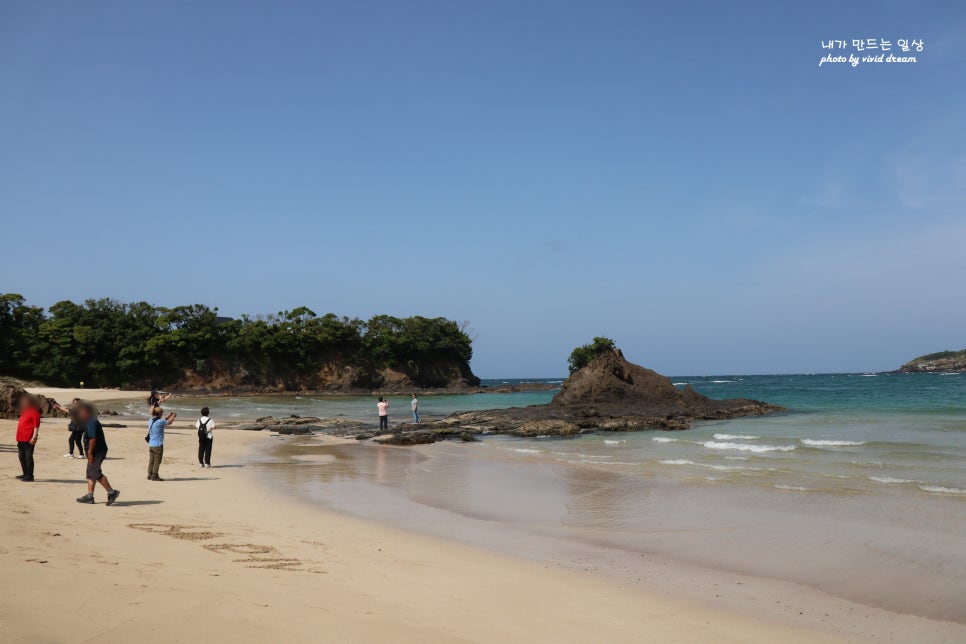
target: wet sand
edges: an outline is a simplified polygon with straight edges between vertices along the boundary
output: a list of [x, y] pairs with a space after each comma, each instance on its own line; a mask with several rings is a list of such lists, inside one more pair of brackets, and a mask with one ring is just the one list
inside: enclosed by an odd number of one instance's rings
[[916, 500], [917, 512], [935, 522], [912, 530], [892, 520], [907, 501], [901, 494], [876, 507], [866, 507], [868, 499], [854, 495], [829, 496], [728, 485], [684, 484], [678, 481], [630, 478], [599, 468], [560, 463], [495, 450], [492, 445], [448, 443], [412, 449], [358, 445], [335, 446], [313, 437], [286, 440], [256, 468], [259, 477], [322, 507], [491, 550], [703, 602], [728, 611], [747, 612], [807, 627], [882, 641], [961, 641], [966, 639], [966, 614], [960, 599], [966, 591], [963, 536], [956, 526], [961, 499]]

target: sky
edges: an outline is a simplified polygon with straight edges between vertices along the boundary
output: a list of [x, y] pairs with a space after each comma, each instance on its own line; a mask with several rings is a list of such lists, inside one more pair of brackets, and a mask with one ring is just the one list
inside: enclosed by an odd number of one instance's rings
[[[600, 335], [614, 338], [629, 359], [671, 375], [838, 372], [892, 369], [920, 354], [966, 345], [966, 2], [664, 2], [554, 1], [56, 2], [9, 0], [0, 4], [0, 215], [5, 233], [0, 258], [0, 292], [19, 292], [35, 305], [103, 297], [168, 306], [202, 302], [227, 315], [270, 313], [297, 307], [366, 318], [376, 314], [440, 316], [469, 322], [474, 342], [473, 368], [480, 377], [549, 377], [564, 374], [570, 349]], [[852, 39], [889, 39], [894, 55], [917, 56], [916, 63], [818, 64], [822, 55], [857, 54]], [[899, 52], [898, 39], [923, 40], [923, 52]], [[822, 41], [849, 40], [846, 51], [825, 51]]]

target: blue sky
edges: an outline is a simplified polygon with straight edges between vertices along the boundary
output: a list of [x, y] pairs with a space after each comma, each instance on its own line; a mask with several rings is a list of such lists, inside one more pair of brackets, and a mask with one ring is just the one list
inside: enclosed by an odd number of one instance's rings
[[[966, 346], [966, 4], [959, 2], [689, 2], [5, 2], [0, 5], [0, 207], [7, 236], [0, 258], [0, 291], [20, 292], [36, 305], [104, 296], [169, 305], [202, 302], [229, 314], [272, 312], [301, 305], [364, 318], [377, 313], [439, 315], [470, 322], [476, 338], [474, 368], [483, 377], [560, 375], [570, 349], [598, 334], [613, 337], [631, 359], [669, 374], [760, 373], [890, 369], [921, 353]], [[822, 39], [922, 38], [918, 64], [818, 65]]]

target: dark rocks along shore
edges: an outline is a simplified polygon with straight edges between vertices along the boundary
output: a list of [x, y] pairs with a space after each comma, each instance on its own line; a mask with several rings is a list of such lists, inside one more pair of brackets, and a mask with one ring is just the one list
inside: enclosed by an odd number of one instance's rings
[[653, 371], [627, 361], [620, 350], [601, 355], [569, 378], [549, 404], [519, 408], [466, 412], [419, 424], [402, 424], [394, 426], [392, 435], [382, 435], [368, 423], [338, 419], [298, 418], [262, 418], [253, 423], [241, 425], [238, 429], [269, 430], [284, 434], [307, 434], [317, 432], [394, 445], [410, 445], [431, 443], [441, 440], [474, 441], [478, 435], [499, 434], [523, 437], [550, 436], [569, 436], [602, 431], [614, 432], [648, 430], [687, 430], [695, 420], [713, 420], [765, 415], [785, 411], [782, 407], [760, 401], [745, 399], [714, 400], [697, 392], [689, 385], [683, 390], [676, 388], [670, 379]]

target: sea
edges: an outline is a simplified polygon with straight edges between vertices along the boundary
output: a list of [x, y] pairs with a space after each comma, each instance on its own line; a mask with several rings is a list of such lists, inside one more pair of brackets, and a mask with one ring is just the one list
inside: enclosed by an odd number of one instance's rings
[[[868, 607], [962, 625], [966, 619], [966, 374], [851, 373], [674, 377], [673, 381], [714, 398], [751, 398], [785, 406], [788, 412], [762, 417], [696, 422], [691, 430], [592, 434], [571, 438], [484, 437], [477, 443], [446, 442], [409, 449], [365, 444], [332, 445], [312, 437], [277, 437], [276, 448], [258, 456], [253, 466], [265, 482], [326, 508], [406, 529], [573, 567], [604, 568], [629, 579], [654, 578], [654, 562], [667, 560], [730, 574], [777, 580]], [[188, 413], [207, 403], [217, 418], [299, 415], [376, 421], [373, 397], [263, 397], [204, 399], [174, 398], [167, 406]], [[421, 414], [429, 419], [463, 411], [548, 403], [562, 379], [541, 379], [551, 390], [420, 397]], [[408, 397], [392, 398], [390, 422], [409, 420]], [[503, 379], [486, 382], [492, 386], [535, 381]]]

